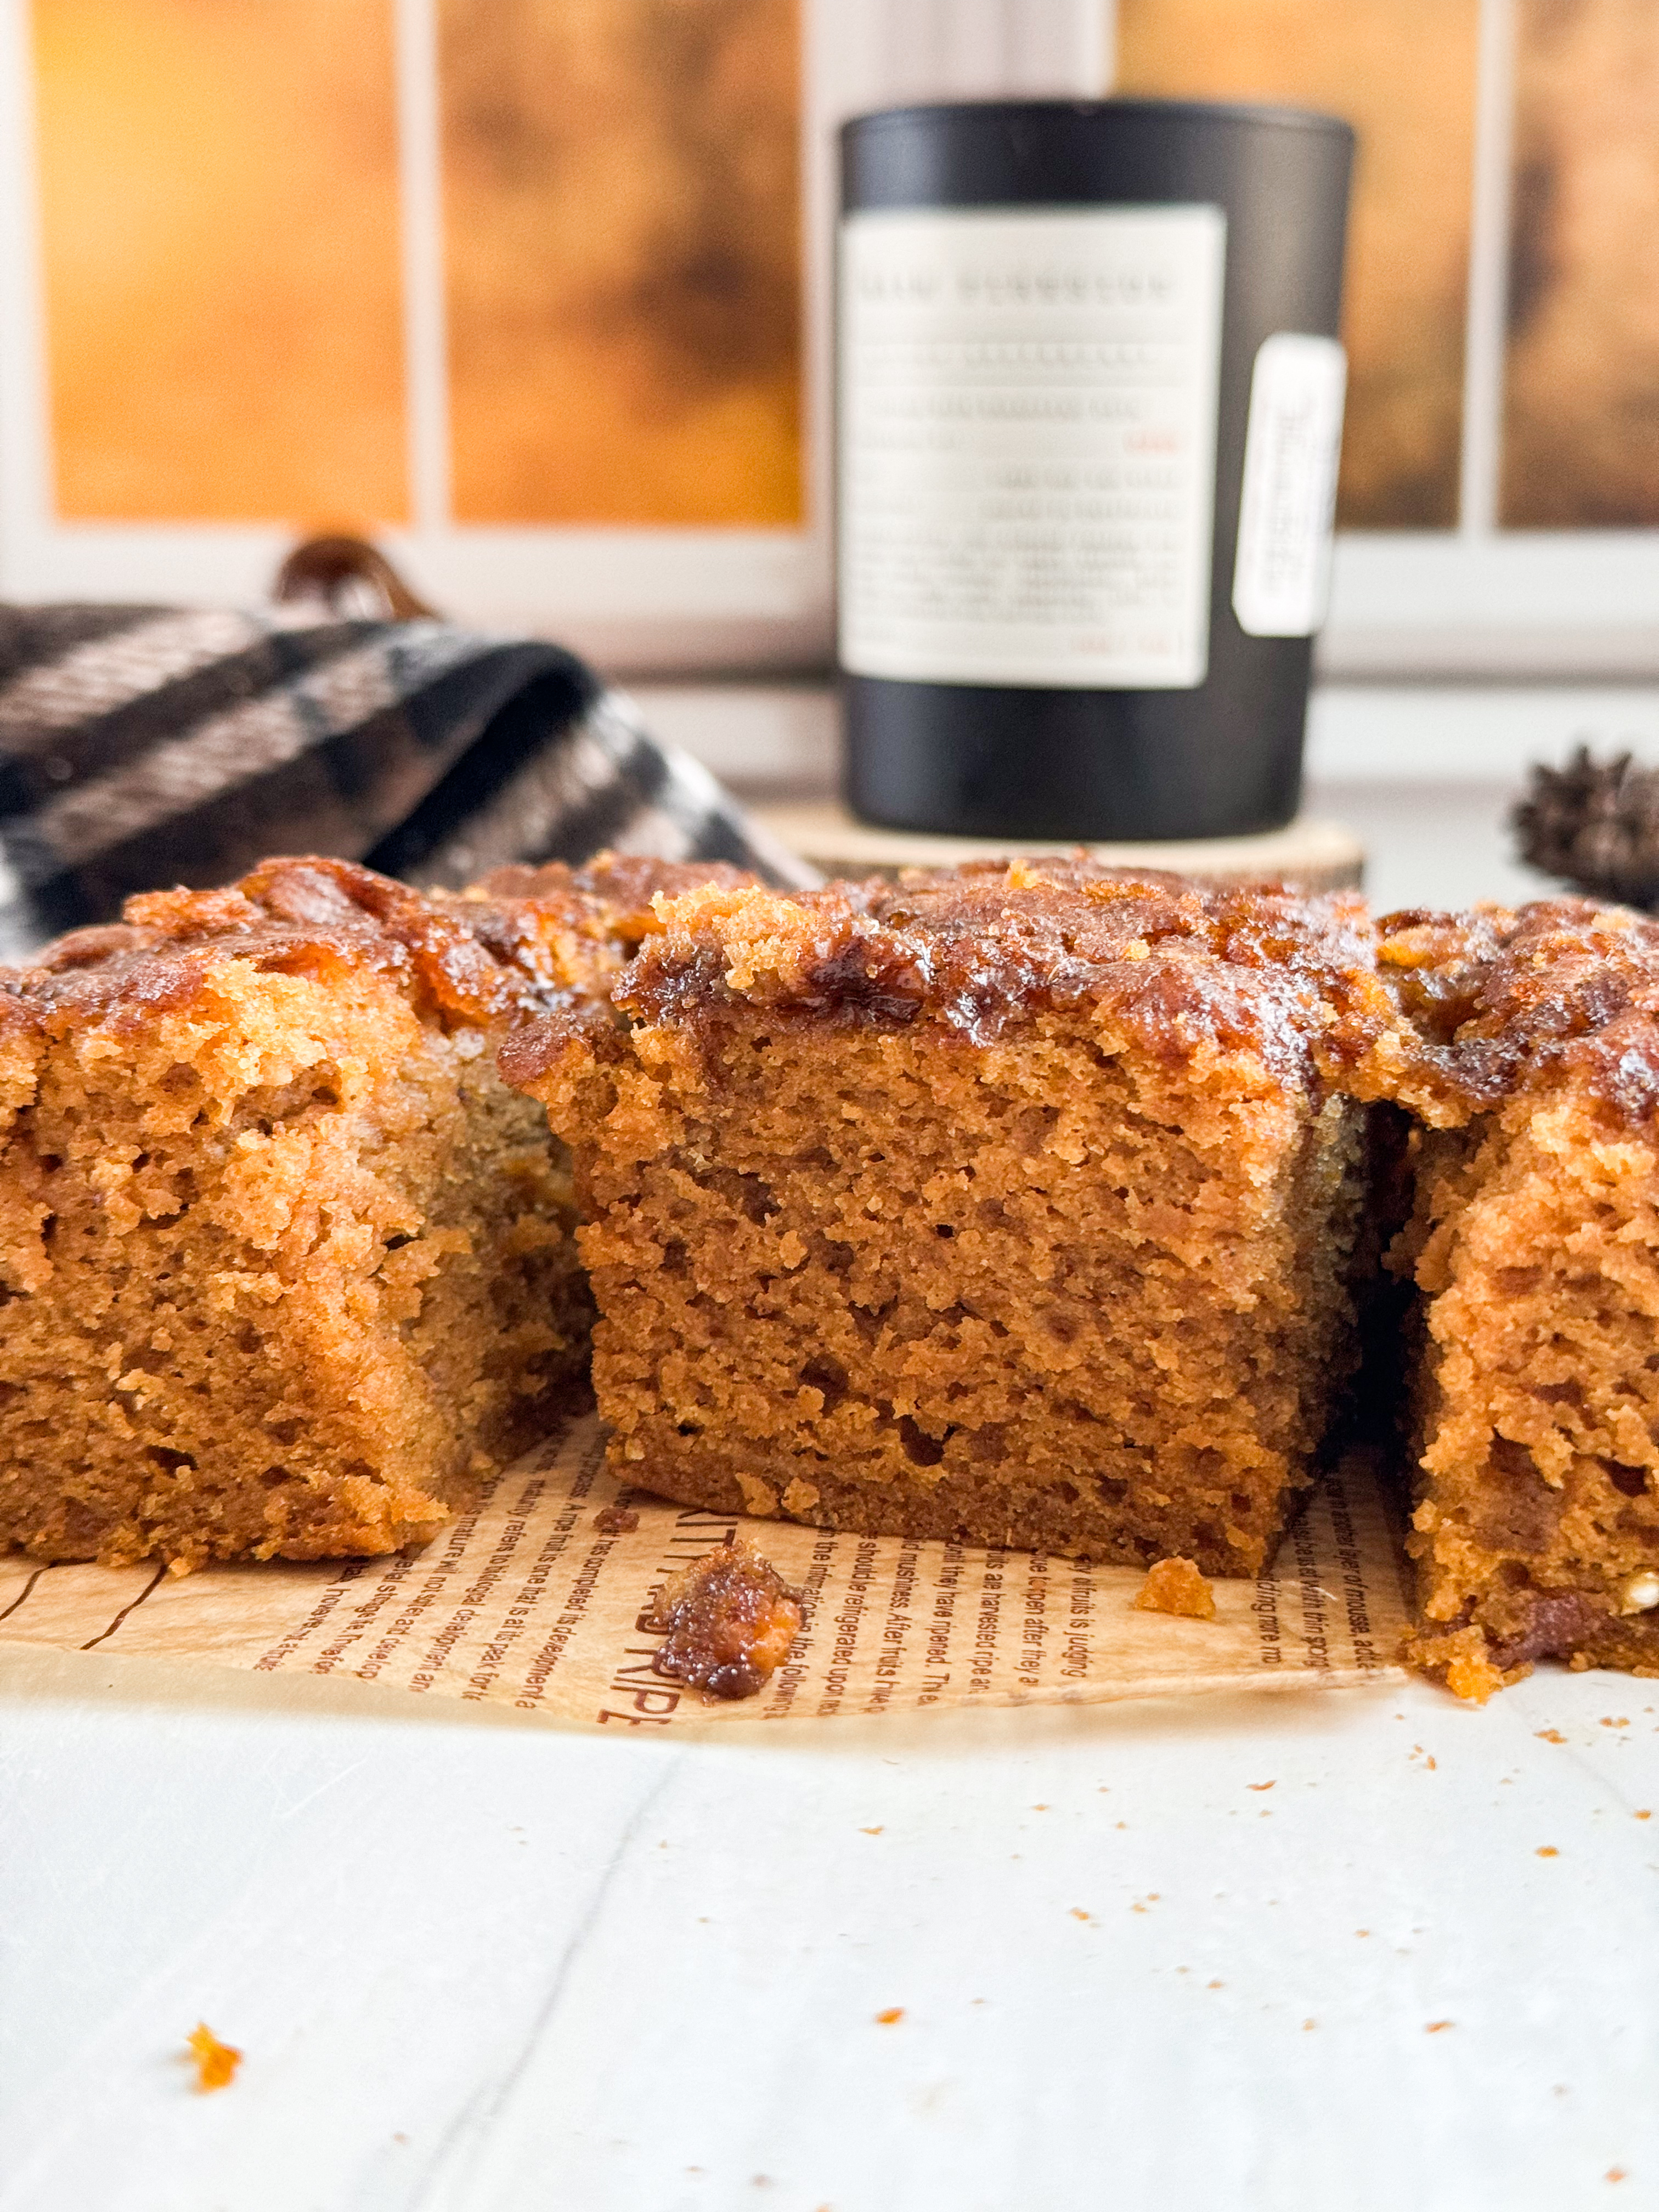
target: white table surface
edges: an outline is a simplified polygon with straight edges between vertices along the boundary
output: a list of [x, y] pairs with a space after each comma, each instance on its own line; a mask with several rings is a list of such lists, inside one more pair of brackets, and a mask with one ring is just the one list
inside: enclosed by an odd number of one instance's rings
[[[0, 1653], [0, 2212], [684, 2212], [753, 2205], [757, 2212], [1043, 2212], [1062, 2207], [1449, 2212], [1659, 2204], [1659, 1684], [1547, 1669], [1477, 1711], [1415, 1681], [1359, 1691], [826, 1723], [672, 1746], [569, 1735], [514, 1717], [451, 1719], [387, 1693], [232, 1680], [181, 1690], [153, 1667]], [[1452, 899], [1507, 882], [1492, 800], [1415, 802], [1391, 793], [1367, 821], [1390, 896], [1435, 848], [1465, 871], [1437, 894]], [[198, 2019], [247, 2054], [231, 2088], [200, 2096], [179, 2054]]]

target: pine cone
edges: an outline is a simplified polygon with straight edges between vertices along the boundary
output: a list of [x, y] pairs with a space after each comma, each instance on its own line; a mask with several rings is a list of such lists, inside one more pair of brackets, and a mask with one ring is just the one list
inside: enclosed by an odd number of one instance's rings
[[1528, 795], [1514, 809], [1510, 820], [1519, 839], [1520, 857], [1530, 866], [1592, 896], [1650, 909], [1659, 908], [1659, 769], [1638, 768], [1628, 752], [1601, 764], [1582, 744], [1565, 769], [1534, 767]]

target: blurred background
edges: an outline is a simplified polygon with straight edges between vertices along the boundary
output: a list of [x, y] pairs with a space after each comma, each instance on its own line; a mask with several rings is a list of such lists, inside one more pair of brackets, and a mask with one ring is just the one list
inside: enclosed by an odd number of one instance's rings
[[343, 527], [377, 536], [446, 611], [554, 635], [629, 676], [656, 724], [747, 790], [809, 789], [833, 776], [827, 494], [834, 124], [850, 112], [914, 99], [1119, 91], [1279, 100], [1341, 113], [1361, 134], [1346, 321], [1351, 372], [1334, 595], [1310, 726], [1315, 803], [1348, 813], [1389, 856], [1382, 896], [1420, 896], [1455, 850], [1485, 891], [1515, 888], [1496, 818], [1528, 759], [1560, 757], [1578, 737], [1659, 758], [1659, 14], [1655, 0], [3, 0], [0, 31], [0, 596], [210, 599], [258, 594], [297, 532]]

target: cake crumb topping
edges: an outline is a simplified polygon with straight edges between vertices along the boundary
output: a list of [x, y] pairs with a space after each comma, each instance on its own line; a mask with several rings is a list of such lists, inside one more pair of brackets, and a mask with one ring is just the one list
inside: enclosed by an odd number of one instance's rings
[[665, 1641], [652, 1659], [654, 1672], [684, 1681], [714, 1698], [732, 1699], [756, 1695], [786, 1659], [805, 1619], [803, 1600], [745, 1536], [733, 1534], [726, 1542], [667, 1577], [641, 1624], [651, 1632], [665, 1634]]
[[1133, 1602], [1137, 1609], [1186, 1618], [1209, 1620], [1215, 1618], [1216, 1611], [1212, 1586], [1192, 1560], [1180, 1556], [1160, 1559], [1152, 1565]]
[[197, 2088], [203, 2093], [216, 2091], [231, 2084], [243, 2055], [240, 2049], [222, 2042], [204, 2023], [199, 2023], [185, 2040], [197, 2068]]

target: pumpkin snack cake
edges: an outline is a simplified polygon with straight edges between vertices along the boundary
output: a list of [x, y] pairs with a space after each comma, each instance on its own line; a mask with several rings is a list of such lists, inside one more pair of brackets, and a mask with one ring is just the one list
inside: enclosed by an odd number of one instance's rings
[[228, 890], [153, 895], [130, 902], [125, 923], [63, 939], [31, 969], [0, 971], [0, 1538], [47, 1559], [160, 1558], [179, 1570], [214, 1559], [375, 1553], [430, 1536], [492, 1463], [532, 1440], [585, 1364], [589, 1307], [574, 1246], [568, 1164], [538, 1111], [496, 1076], [487, 1034], [506, 1015], [590, 994], [615, 956], [592, 892], [542, 884], [542, 903], [427, 899], [362, 869], [328, 860], [273, 860]]
[[1417, 1042], [1392, 1089], [1412, 1113], [1414, 1208], [1390, 1262], [1416, 1291], [1411, 1451], [1418, 1490], [1413, 1534], [1422, 1621], [1415, 1658], [1463, 1694], [1480, 1697], [1543, 1656], [1659, 1674], [1659, 922], [1573, 899], [1469, 914], [1400, 913], [1382, 922], [1381, 963]]
[[1354, 1355], [1350, 1269], [1363, 1215], [1364, 1111], [1332, 1079], [1372, 1048], [1387, 1018], [1360, 904], [1109, 878], [1082, 865], [1046, 862], [791, 894], [716, 885], [656, 902], [655, 927], [611, 988], [612, 1002], [526, 1021], [502, 1048], [502, 1072], [543, 1101], [573, 1153], [598, 1316], [592, 1372], [617, 1474], [684, 1503], [860, 1530], [962, 1539], [1137, 1563], [1179, 1553], [1208, 1573], [1250, 1574], [1261, 1567], [1343, 1400]]

